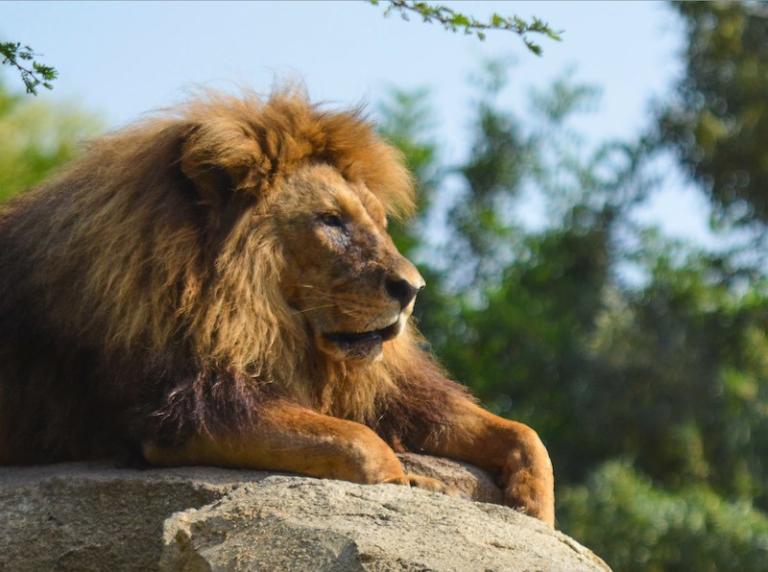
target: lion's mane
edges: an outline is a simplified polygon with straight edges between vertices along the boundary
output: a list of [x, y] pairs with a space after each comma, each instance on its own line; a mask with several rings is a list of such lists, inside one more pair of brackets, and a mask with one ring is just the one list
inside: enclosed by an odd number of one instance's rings
[[[418, 335], [410, 329], [385, 347], [384, 360], [361, 368], [329, 362], [316, 352], [300, 316], [289, 308], [279, 290], [285, 262], [267, 207], [287, 191], [285, 180], [297, 167], [310, 162], [328, 163], [350, 181], [364, 183], [394, 216], [409, 212], [414, 201], [411, 179], [398, 152], [378, 138], [359, 112], [331, 112], [309, 104], [303, 95], [284, 91], [264, 100], [249, 94], [240, 98], [213, 94], [92, 142], [84, 154], [54, 179], [3, 206], [0, 221], [0, 460], [46, 461], [135, 452], [144, 439], [174, 443], [194, 432], [239, 430], [258, 419], [259, 405], [270, 399], [291, 400], [325, 413], [369, 424], [396, 445], [403, 437], [441, 424], [442, 401], [463, 391], [444, 379], [434, 362], [420, 349]], [[190, 177], [217, 186], [225, 173], [236, 173], [236, 187], [223, 194], [192, 183]]]

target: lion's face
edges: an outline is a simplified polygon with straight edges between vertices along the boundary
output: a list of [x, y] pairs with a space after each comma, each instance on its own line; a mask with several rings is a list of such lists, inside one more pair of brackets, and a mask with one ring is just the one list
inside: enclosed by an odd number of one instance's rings
[[416, 295], [426, 284], [414, 266], [398, 252], [386, 230], [386, 218], [384, 209], [377, 198], [363, 186], [347, 183], [333, 167], [316, 165], [303, 168], [286, 180], [282, 189], [274, 189], [281, 196], [273, 204], [271, 214], [281, 241], [287, 267], [283, 282], [284, 294], [292, 307], [304, 317], [320, 350], [335, 360], [369, 361], [380, 357], [384, 343], [399, 335], [412, 311]]

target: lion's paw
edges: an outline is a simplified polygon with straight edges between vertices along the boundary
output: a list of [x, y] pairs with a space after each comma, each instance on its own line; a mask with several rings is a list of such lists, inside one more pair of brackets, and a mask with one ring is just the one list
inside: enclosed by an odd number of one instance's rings
[[505, 504], [518, 511], [541, 520], [550, 526], [554, 526], [554, 508], [553, 479], [551, 467], [548, 457], [539, 466], [540, 470], [536, 471], [531, 467], [520, 468], [518, 456], [514, 454], [510, 456], [514, 462], [508, 462], [501, 473], [501, 482], [503, 487]]
[[434, 478], [408, 473], [406, 475], [406, 479], [409, 485], [431, 491], [445, 494], [449, 496], [459, 496], [459, 492], [457, 488], [444, 482]]

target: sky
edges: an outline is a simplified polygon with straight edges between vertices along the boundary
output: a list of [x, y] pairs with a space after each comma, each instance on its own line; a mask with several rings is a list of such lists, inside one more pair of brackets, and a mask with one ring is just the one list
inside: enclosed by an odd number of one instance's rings
[[[543, 56], [532, 55], [512, 33], [491, 32], [485, 42], [413, 19], [404, 22], [396, 13], [383, 18], [383, 8], [364, 1], [349, 0], [337, 2], [0, 2], [0, 38], [29, 44], [60, 72], [53, 91], [40, 96], [44, 99], [74, 101], [86, 109], [100, 114], [109, 128], [125, 124], [145, 113], [184, 100], [198, 85], [233, 91], [242, 86], [266, 93], [277, 80], [303, 81], [312, 99], [341, 107], [367, 102], [373, 109], [389, 88], [429, 88], [435, 111], [437, 136], [445, 147], [447, 160], [461, 158], [468, 148], [472, 87], [470, 77], [485, 58], [513, 59], [512, 86], [504, 96], [519, 115], [527, 113], [527, 93], [570, 71], [576, 80], [601, 87], [601, 107], [577, 125], [592, 141], [632, 137], [649, 124], [651, 104], [667, 94], [680, 71], [681, 23], [663, 2], [444, 2], [450, 6], [480, 18], [494, 12], [540, 17], [564, 33], [562, 43], [542, 38]], [[711, 239], [706, 226], [708, 203], [678, 175], [638, 216], [646, 222], [656, 223], [669, 235], [706, 242]], [[12, 85], [19, 80], [6, 71], [6, 82]]]

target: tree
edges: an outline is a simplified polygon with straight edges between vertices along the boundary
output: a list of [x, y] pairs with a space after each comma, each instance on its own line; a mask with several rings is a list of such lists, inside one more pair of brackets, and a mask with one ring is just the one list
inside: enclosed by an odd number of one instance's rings
[[564, 528], [608, 560], [614, 569], [629, 572], [657, 571], [686, 572], [693, 570], [727, 572], [757, 571], [765, 569], [765, 547], [768, 543], [768, 517], [745, 502], [729, 502], [705, 488], [693, 486], [676, 493], [661, 489], [626, 462], [615, 461], [599, 466], [584, 483], [560, 492], [560, 521]]
[[660, 139], [675, 151], [686, 169], [712, 199], [722, 221], [740, 224], [768, 221], [768, 126], [768, 27], [768, 11], [761, 2], [716, 2], [698, 3], [676, 2], [671, 4], [684, 21], [686, 30], [685, 47], [683, 54], [684, 74], [677, 87], [675, 98], [662, 109], [658, 123]]

